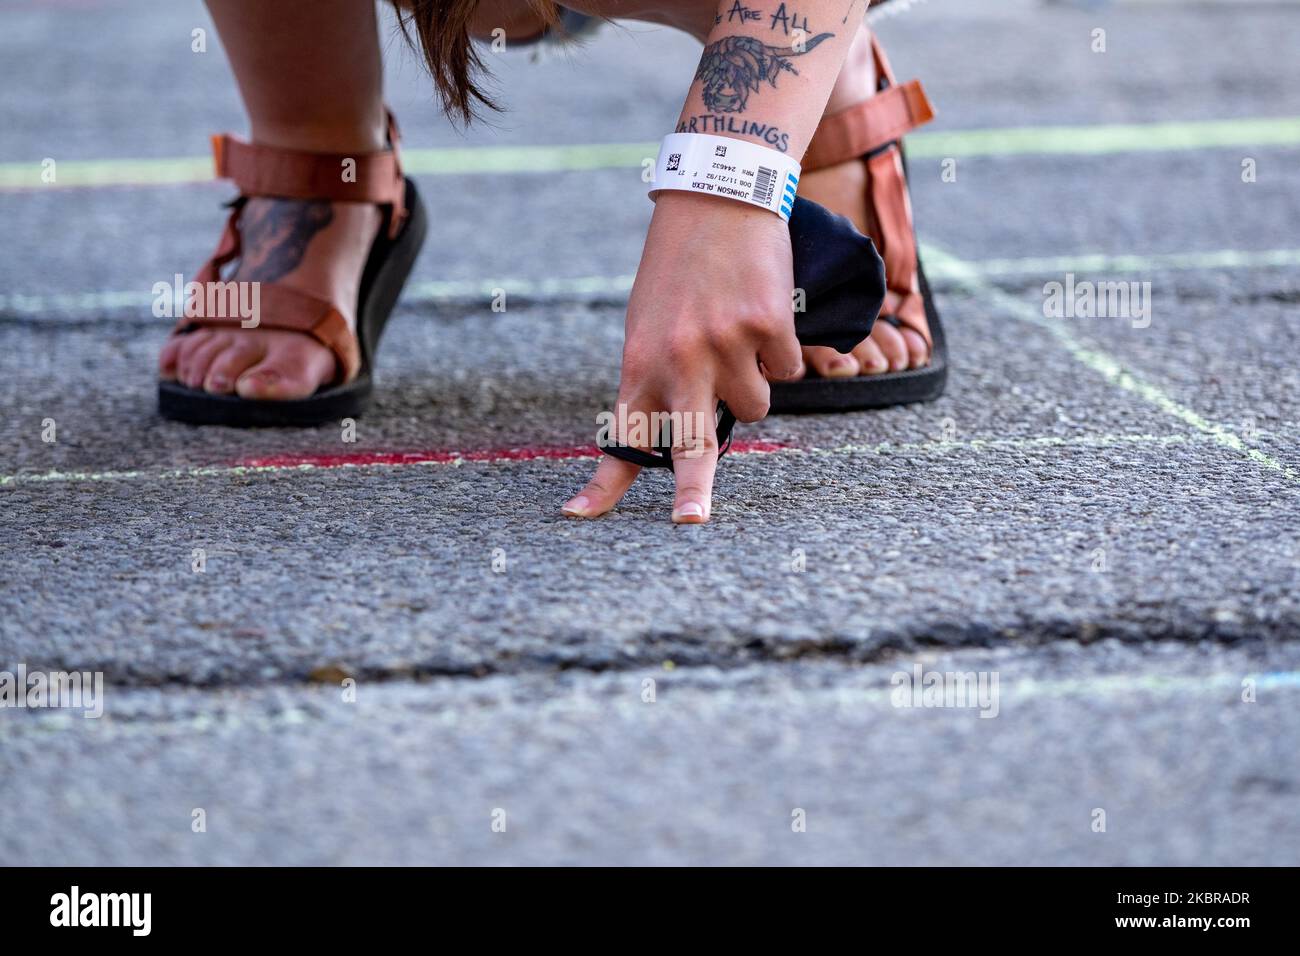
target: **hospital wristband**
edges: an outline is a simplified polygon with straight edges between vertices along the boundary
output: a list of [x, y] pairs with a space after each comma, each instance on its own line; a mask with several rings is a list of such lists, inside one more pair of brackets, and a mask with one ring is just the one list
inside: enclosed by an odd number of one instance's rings
[[699, 133], [674, 133], [665, 137], [661, 145], [649, 194], [654, 197], [659, 190], [677, 190], [724, 197], [766, 209], [789, 221], [801, 171], [800, 165], [784, 153], [744, 140]]

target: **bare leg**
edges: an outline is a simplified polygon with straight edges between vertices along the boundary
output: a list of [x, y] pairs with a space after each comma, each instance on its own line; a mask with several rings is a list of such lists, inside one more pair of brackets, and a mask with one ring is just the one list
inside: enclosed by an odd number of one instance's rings
[[[365, 0], [207, 0], [229, 59], [248, 115], [253, 142], [307, 151], [342, 153], [375, 151], [385, 146], [382, 70], [374, 2]], [[278, 282], [332, 301], [352, 326], [362, 268], [381, 221], [379, 209], [370, 205], [257, 198], [249, 201], [242, 216], [244, 255], [236, 278]], [[287, 398], [307, 396], [337, 375], [333, 353], [313, 339], [295, 332], [266, 329], [201, 330], [169, 339], [160, 356], [160, 374], [191, 387], [250, 398]]]

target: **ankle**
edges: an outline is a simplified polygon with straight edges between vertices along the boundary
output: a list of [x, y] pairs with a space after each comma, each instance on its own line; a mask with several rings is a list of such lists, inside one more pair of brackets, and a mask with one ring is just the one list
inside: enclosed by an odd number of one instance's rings
[[314, 122], [297, 119], [282, 121], [278, 119], [254, 119], [251, 124], [251, 141], [260, 145], [317, 153], [358, 154], [376, 152], [388, 148], [386, 115], [380, 110], [377, 117], [355, 122], [347, 122], [336, 119]]
[[872, 51], [870, 30], [864, 25], [857, 34], [828, 100], [824, 115], [834, 114], [868, 99], [875, 94], [877, 80], [874, 57]]

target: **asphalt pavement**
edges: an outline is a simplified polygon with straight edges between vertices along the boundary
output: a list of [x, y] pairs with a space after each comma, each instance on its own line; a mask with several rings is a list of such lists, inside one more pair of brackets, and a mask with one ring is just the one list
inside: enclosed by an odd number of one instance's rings
[[[742, 425], [739, 451], [722, 462], [710, 525], [671, 527], [669, 477], [645, 476], [615, 513], [594, 523], [563, 520], [557, 508], [589, 474], [596, 417], [615, 393], [625, 300], [649, 216], [639, 162], [674, 119], [699, 49], [666, 29], [616, 23], [576, 50], [509, 51], [490, 60], [508, 113], [463, 133], [439, 119], [417, 62], [386, 27], [390, 93], [432, 221], [431, 237], [380, 354], [376, 404], [348, 443], [340, 428], [248, 433], [165, 423], [155, 415], [154, 358], [170, 324], [149, 314], [152, 285], [195, 267], [216, 240], [229, 187], [200, 181], [208, 133], [243, 125], [221, 50], [191, 52], [192, 30], [212, 28], [202, 5], [147, 0], [49, 4], [16, 0], [0, 16], [0, 671], [102, 671], [104, 716], [89, 720], [68, 709], [0, 709], [0, 863], [483, 863], [1294, 864], [1300, 856], [1300, 443], [1300, 377], [1293, 347], [1300, 291], [1300, 61], [1293, 54], [1300, 4], [1123, 4], [1094, 7], [930, 0], [878, 21], [897, 72], [925, 80], [940, 119], [909, 144], [917, 221], [954, 356], [948, 394], [928, 406]], [[1149, 316], [1045, 317], [1044, 285], [1075, 281], [1149, 283]], [[895, 684], [919, 666], [923, 673], [997, 676], [996, 706], [900, 707]]]

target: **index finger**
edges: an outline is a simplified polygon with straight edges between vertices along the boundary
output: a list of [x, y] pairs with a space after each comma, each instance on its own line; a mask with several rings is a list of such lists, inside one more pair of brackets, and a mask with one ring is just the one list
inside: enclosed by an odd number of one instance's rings
[[681, 427], [674, 428], [672, 452], [676, 490], [672, 516], [673, 523], [696, 524], [707, 522], [711, 511], [712, 488], [718, 459], [715, 416], [713, 409], [714, 399], [710, 396], [707, 402], [695, 404], [691, 410], [681, 412]]

